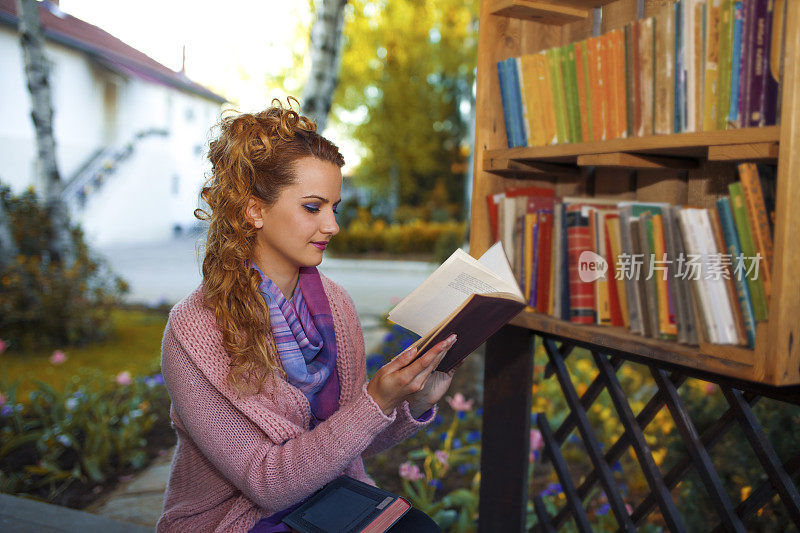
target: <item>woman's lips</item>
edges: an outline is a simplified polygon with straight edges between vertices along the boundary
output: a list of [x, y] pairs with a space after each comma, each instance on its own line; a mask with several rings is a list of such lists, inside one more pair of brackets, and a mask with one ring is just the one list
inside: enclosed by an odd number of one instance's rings
[[327, 242], [321, 241], [323, 242], [312, 242], [311, 244], [318, 248], [318, 249], [323, 250], [327, 247]]

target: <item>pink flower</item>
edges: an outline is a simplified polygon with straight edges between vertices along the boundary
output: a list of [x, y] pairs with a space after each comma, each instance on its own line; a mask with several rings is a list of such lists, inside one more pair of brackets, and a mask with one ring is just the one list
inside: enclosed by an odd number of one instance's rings
[[448, 459], [449, 455], [447, 451], [442, 450], [438, 450], [434, 453], [436, 458], [444, 467], [448, 467]]
[[2, 354], [8, 346], [6, 342], [1, 339], [0, 340], [0, 354]]
[[630, 504], [626, 503], [625, 506], [627, 511], [629, 515], [632, 515], [634, 511]]
[[713, 383], [707, 382], [704, 389], [706, 394], [709, 395], [713, 394], [716, 390], [716, 385]]
[[452, 409], [458, 412], [465, 412], [471, 410], [475, 399], [466, 400], [461, 393], [456, 393], [454, 397], [447, 396], [446, 400]]
[[130, 385], [132, 382], [131, 374], [127, 371], [123, 371], [116, 376], [115, 380], [118, 385]]
[[0, 394], [0, 406], [5, 405], [5, 404], [7, 401], [7, 396], [1, 393]]
[[63, 351], [59, 350], [55, 350], [49, 359], [50, 363], [54, 365], [59, 365], [63, 363], [67, 360], [67, 357]]
[[540, 450], [544, 445], [543, 439], [541, 434], [538, 429], [530, 429], [530, 447], [531, 451]]
[[410, 462], [406, 462], [401, 464], [399, 468], [399, 473], [400, 477], [409, 481], [414, 481], [424, 479], [424, 474], [422, 474], [418, 466]]

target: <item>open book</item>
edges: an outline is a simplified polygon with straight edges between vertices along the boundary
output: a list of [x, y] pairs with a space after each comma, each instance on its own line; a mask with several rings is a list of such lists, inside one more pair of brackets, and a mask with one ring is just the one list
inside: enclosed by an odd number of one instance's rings
[[445, 372], [450, 370], [523, 309], [527, 303], [512, 272], [501, 243], [497, 241], [478, 261], [459, 248], [417, 288], [397, 305], [389, 314], [389, 320], [421, 336], [415, 344], [420, 355], [437, 343], [454, 333], [459, 338], [436, 369]]

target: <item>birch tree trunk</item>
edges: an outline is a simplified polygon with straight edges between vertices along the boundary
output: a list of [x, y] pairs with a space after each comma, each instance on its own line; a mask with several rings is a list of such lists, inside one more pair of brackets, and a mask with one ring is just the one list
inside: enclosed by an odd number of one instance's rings
[[56, 150], [53, 132], [53, 114], [51, 92], [49, 82], [49, 64], [44, 52], [45, 42], [42, 28], [38, 13], [38, 2], [34, 0], [17, 0], [20, 38], [28, 90], [31, 100], [31, 116], [35, 131], [37, 150], [37, 167], [39, 182], [43, 190], [43, 197], [53, 231], [49, 248], [52, 259], [71, 265], [74, 260], [67, 207], [61, 198], [62, 185], [56, 159]]
[[313, 118], [317, 125], [317, 131], [321, 133], [325, 128], [330, 110], [334, 91], [337, 85], [341, 58], [341, 47], [344, 10], [347, 0], [322, 0], [318, 7], [316, 20], [312, 28], [310, 42], [312, 65], [310, 75], [304, 86], [302, 98], [302, 104], [303, 114]]

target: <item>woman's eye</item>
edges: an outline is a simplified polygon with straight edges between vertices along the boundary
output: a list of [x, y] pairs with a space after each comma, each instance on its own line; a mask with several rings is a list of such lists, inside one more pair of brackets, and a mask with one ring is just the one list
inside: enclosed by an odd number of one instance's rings
[[303, 206], [307, 211], [311, 213], [315, 213], [319, 212], [319, 208], [313, 205], [303, 205]]

